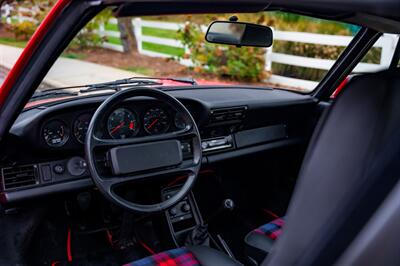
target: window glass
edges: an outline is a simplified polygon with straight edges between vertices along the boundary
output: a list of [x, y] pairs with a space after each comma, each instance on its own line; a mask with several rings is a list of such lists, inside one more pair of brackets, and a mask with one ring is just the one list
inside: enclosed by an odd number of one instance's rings
[[[205, 43], [204, 34], [208, 24], [214, 20], [227, 20], [233, 14], [186, 15], [120, 18], [113, 17], [110, 10], [105, 10], [90, 22], [74, 39], [46, 76], [39, 90], [104, 82], [129, 77], [149, 77], [172, 78], [180, 77], [193, 78], [199, 84], [240, 84], [273, 87], [304, 92], [311, 92], [327, 72], [358, 31], [359, 27], [351, 25], [280, 12], [268, 12], [253, 14], [238, 14], [239, 21], [251, 22], [272, 27], [274, 32], [274, 45], [267, 49], [260, 48], [227, 46]], [[2, 61], [0, 65], [0, 81], [11, 67], [36, 28], [54, 3], [50, 1], [20, 1], [15, 4], [3, 4], [0, 31], [1, 52], [8, 55], [1, 55]], [[397, 36], [384, 35], [356, 69], [355, 73], [374, 71], [387, 67], [393, 53]], [[188, 85], [176, 83], [173, 85]]]

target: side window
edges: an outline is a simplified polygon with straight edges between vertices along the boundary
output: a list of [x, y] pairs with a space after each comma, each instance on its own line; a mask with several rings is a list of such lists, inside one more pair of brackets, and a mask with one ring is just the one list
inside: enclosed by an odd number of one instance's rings
[[370, 73], [379, 71], [384, 70], [389, 68], [396, 49], [397, 44], [399, 40], [399, 35], [393, 34], [383, 34], [361, 61], [356, 67], [353, 71], [353, 74], [357, 74]]

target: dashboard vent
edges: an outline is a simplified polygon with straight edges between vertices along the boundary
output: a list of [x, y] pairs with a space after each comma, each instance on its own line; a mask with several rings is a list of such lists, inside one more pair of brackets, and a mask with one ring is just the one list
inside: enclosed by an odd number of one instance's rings
[[244, 119], [247, 108], [246, 106], [241, 106], [239, 107], [222, 108], [218, 109], [212, 109], [211, 112], [210, 122], [214, 124], [215, 123], [220, 123], [236, 121], [239, 122], [243, 120]]
[[4, 190], [16, 189], [19, 188], [34, 185], [38, 183], [37, 165], [25, 165], [23, 166], [19, 166], [4, 168], [3, 167], [1, 171], [2, 175], [2, 182]]

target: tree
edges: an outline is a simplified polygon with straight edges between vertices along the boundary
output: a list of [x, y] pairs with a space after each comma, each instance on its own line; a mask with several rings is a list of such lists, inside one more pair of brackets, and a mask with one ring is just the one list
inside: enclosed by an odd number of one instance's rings
[[132, 19], [129, 17], [121, 17], [123, 18], [118, 18], [118, 25], [121, 36], [120, 37], [123, 47], [125, 53], [131, 53], [137, 52], [137, 42], [132, 23]]

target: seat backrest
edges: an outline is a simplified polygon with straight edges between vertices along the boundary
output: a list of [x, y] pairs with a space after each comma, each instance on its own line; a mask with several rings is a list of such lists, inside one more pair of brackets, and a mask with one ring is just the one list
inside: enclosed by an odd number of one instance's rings
[[400, 174], [400, 71], [394, 70], [354, 77], [333, 105], [323, 116], [314, 134], [304, 160], [296, 188], [290, 204], [283, 233], [263, 265], [332, 265], [366, 223], [397, 181]]

